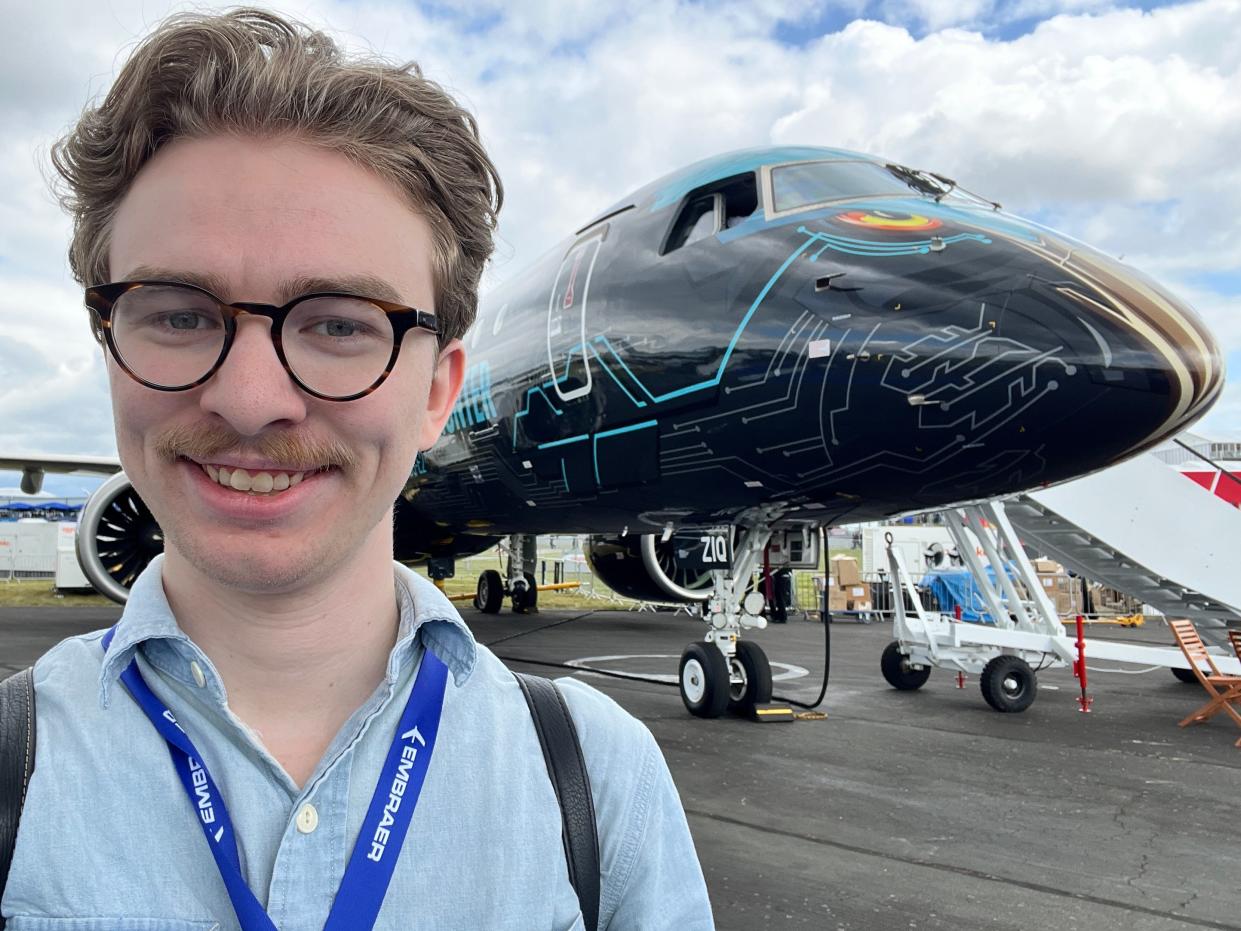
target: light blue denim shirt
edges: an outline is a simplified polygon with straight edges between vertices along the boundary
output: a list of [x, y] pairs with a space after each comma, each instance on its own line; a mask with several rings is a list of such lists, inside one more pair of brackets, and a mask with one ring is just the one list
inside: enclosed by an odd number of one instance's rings
[[[229, 707], [223, 683], [207, 656], [179, 629], [162, 589], [160, 559], [138, 578], [105, 659], [100, 631], [64, 640], [35, 663], [38, 753], [1, 909], [11, 931], [192, 931], [239, 928], [226, 891], [163, 741], [117, 678], [133, 656], [150, 687], [190, 734], [226, 801], [235, 826], [242, 870], [251, 888], [280, 931], [321, 931], [412, 685], [424, 645], [434, 650], [450, 670], [439, 734], [425, 784], [375, 928], [379, 929], [581, 929], [578, 901], [568, 880], [559, 810], [526, 703], [513, 677], [495, 655], [475, 641], [453, 606], [429, 581], [397, 565], [400, 628], [383, 683], [343, 726], [301, 790]], [[581, 741], [594, 796], [601, 851], [600, 929], [696, 929], [713, 927], [706, 887], [676, 790], [657, 745], [646, 728], [602, 693], [573, 679], [560, 680]]]

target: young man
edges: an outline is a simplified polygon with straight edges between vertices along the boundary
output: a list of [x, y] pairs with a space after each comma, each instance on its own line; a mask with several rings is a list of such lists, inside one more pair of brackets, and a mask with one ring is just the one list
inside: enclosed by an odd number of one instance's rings
[[[118, 445], [124, 468], [164, 530], [166, 551], [138, 580], [116, 628], [64, 641], [36, 663], [38, 754], [1, 910], [11, 931], [373, 928], [566, 929], [584, 926], [566, 868], [559, 807], [520, 686], [430, 583], [392, 561], [392, 507], [418, 452], [436, 441], [462, 384], [466, 331], [502, 195], [471, 118], [414, 67], [344, 59], [328, 37], [261, 11], [168, 20], [135, 51], [101, 106], [89, 110], [53, 153], [76, 224], [70, 259], [106, 350]], [[709, 928], [712, 922], [703, 879], [672, 780], [649, 731], [600, 693], [571, 680], [561, 683], [584, 750], [600, 837], [600, 928]]]

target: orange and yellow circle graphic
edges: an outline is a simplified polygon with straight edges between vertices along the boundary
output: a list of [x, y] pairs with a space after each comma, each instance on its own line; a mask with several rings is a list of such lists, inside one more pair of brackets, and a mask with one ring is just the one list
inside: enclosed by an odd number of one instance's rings
[[879, 230], [896, 231], [927, 231], [937, 229], [943, 225], [940, 220], [916, 214], [876, 210], [864, 211], [847, 211], [837, 215], [833, 218], [856, 226]]

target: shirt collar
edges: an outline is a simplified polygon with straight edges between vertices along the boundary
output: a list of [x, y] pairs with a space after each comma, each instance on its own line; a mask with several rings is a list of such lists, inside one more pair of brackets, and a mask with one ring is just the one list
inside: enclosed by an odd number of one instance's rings
[[[394, 562], [399, 618], [397, 641], [390, 654], [386, 674], [389, 683], [394, 683], [403, 667], [415, 656], [418, 644], [430, 648], [445, 663], [459, 688], [467, 679], [476, 664], [477, 650], [474, 638], [450, 600], [431, 582], [402, 564]], [[151, 561], [134, 583], [101, 668], [99, 684], [100, 707], [108, 707], [112, 688], [140, 646], [150, 641], [167, 641], [170, 646], [202, 655], [200, 650], [180, 628], [173, 614], [162, 585], [162, 566], [164, 558], [162, 554]]]

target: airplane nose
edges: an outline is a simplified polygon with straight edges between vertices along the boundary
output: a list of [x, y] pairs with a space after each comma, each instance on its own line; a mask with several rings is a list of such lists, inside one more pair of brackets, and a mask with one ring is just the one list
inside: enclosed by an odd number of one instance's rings
[[811, 242], [796, 300], [826, 325], [831, 348], [823, 368], [818, 414], [826, 462], [796, 474], [800, 482], [821, 482], [833, 492], [864, 499], [885, 482], [902, 487], [921, 507], [941, 506], [945, 501], [989, 497], [1089, 473], [1136, 454], [1179, 432], [1203, 414], [1223, 389], [1223, 365], [1218, 345], [1192, 308], [1143, 274], [1080, 243], [1008, 216], [946, 213], [937, 233], [922, 250], [916, 241], [844, 238], [829, 221], [803, 227]]
[[1186, 428], [1206, 412], [1224, 388], [1224, 365], [1219, 345], [1194, 310], [1143, 273], [1101, 253], [1076, 244], [1056, 262], [1057, 271], [1068, 274], [1054, 284], [1055, 291], [1082, 311], [1077, 318], [1098, 346], [1098, 358], [1081, 360], [1095, 363], [1093, 377], [1105, 384], [1114, 379], [1119, 387], [1127, 373], [1165, 384], [1167, 393], [1161, 416], [1150, 420], [1146, 437], [1135, 437], [1135, 448], [1146, 448]]

